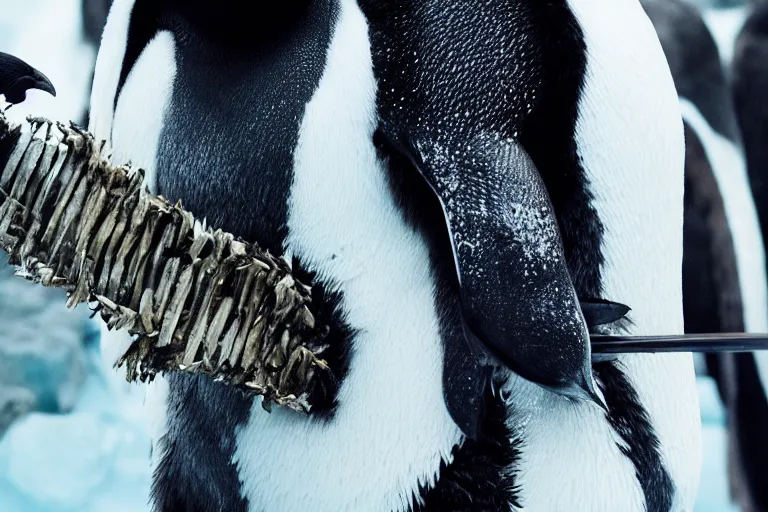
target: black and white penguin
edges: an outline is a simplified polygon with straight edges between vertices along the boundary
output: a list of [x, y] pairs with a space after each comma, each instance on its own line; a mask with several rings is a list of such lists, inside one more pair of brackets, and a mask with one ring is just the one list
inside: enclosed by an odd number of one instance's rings
[[114, 0], [81, 0], [80, 4], [83, 35], [87, 42], [98, 47], [110, 8]]
[[[215, 6], [196, 0], [115, 0], [99, 51], [91, 105], [91, 131], [107, 140], [115, 161], [130, 161], [147, 169], [149, 185], [217, 226], [256, 241], [305, 268], [327, 305], [332, 329], [330, 362], [339, 382], [326, 401], [317, 396], [311, 419], [283, 409], [268, 413], [235, 390], [199, 377], [171, 374], [149, 386], [147, 403], [155, 426], [153, 500], [155, 510], [320, 511], [384, 510], [691, 511], [699, 474], [699, 415], [691, 355], [628, 356], [597, 364], [593, 371], [601, 390], [594, 389], [581, 300], [588, 317], [598, 316], [602, 298], [633, 308], [623, 328], [638, 334], [680, 333], [683, 328], [681, 289], [683, 182], [683, 134], [673, 82], [652, 26], [636, 0], [517, 0], [505, 3], [326, 0], [286, 2], [259, 19], [246, 14], [240, 1], [224, 0]], [[499, 370], [489, 386], [489, 362], [500, 361], [538, 384]], [[117, 355], [128, 343], [110, 334], [102, 343]], [[607, 412], [578, 397], [604, 401]]]
[[[97, 49], [98, 49], [106, 20], [113, 0], [81, 0], [80, 5], [82, 36], [86, 43]], [[89, 110], [87, 104], [85, 110], [81, 117], [81, 122], [82, 126], [88, 126], [89, 122]], [[95, 69], [91, 69], [91, 81], [90, 85], [92, 85]], [[92, 65], [95, 67], [95, 57]]]
[[[759, 512], [768, 510], [768, 398], [768, 353], [736, 354], [729, 361], [728, 371], [731, 400], [729, 407], [734, 426], [729, 445], [730, 476], [735, 497], [744, 512]], [[768, 139], [768, 98], [765, 92], [768, 85], [768, 69], [765, 64], [768, 53], [768, 2], [752, 1], [753, 6], [736, 40], [731, 68], [731, 76], [733, 101], [744, 147], [749, 178], [754, 196], [764, 242], [768, 241], [768, 153], [765, 146]]]
[[768, 179], [764, 170], [768, 167], [768, 150], [763, 142], [768, 134], [768, 130], [763, 121], [768, 118], [768, 105], [764, 99], [761, 87], [768, 82], [768, 73], [763, 64], [764, 59], [768, 53], [768, 6], [760, 5], [752, 10], [739, 33], [734, 49], [734, 55], [731, 65], [733, 100], [747, 160], [747, 168], [761, 222], [763, 238], [768, 237]]
[[[764, 240], [757, 212], [764, 208], [753, 194], [754, 178], [752, 165], [748, 175], [730, 89], [716, 44], [698, 9], [684, 2], [668, 0], [644, 0], [643, 4], [658, 32], [681, 98], [686, 132], [686, 177], [683, 272], [685, 332], [765, 332], [768, 328], [768, 308]], [[732, 497], [744, 512], [766, 510], [764, 469], [768, 456], [768, 407], [757, 364], [765, 355], [748, 353], [740, 354], [723, 353], [707, 355], [707, 371], [716, 381], [727, 419], [729, 481]], [[747, 110], [750, 122], [762, 106], [762, 93], [759, 100]], [[735, 84], [737, 92], [740, 83], [752, 85], [737, 74]], [[757, 63], [750, 57], [748, 65]]]
[[[678, 0], [643, 0], [643, 5], [658, 33], [672, 72], [680, 99], [687, 136], [685, 249], [684, 254], [684, 307], [686, 332], [768, 332], [768, 285], [766, 281], [765, 254], [756, 205], [749, 179], [729, 86], [715, 41], [697, 7]], [[717, 379], [722, 359], [733, 355], [708, 356], [708, 370]]]
[[[682, 101], [686, 131], [686, 192], [684, 265], [683, 269], [685, 326], [687, 332], [766, 332], [768, 321], [764, 240], [759, 224], [766, 222], [756, 213], [764, 209], [760, 201], [754, 202], [752, 187], [759, 184], [754, 175], [755, 164], [747, 167], [730, 89], [715, 42], [697, 9], [683, 2], [645, 0], [644, 5], [659, 34]], [[764, 469], [768, 456], [768, 404], [759, 371], [763, 353], [709, 355], [706, 370], [716, 381], [727, 414], [729, 478], [732, 496], [744, 511], [766, 510]], [[741, 104], [740, 120], [746, 115], [748, 124], [760, 118], [756, 114], [762, 107], [762, 93], [753, 105]], [[752, 78], [737, 72], [734, 77], [735, 91], [749, 91], [753, 86]], [[736, 61], [752, 69], [757, 61], [740, 51]], [[763, 151], [762, 141], [756, 151]]]

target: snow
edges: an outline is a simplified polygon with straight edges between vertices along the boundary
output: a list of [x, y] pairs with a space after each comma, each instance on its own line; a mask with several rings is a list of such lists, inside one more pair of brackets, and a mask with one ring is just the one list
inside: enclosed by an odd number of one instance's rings
[[[83, 339], [85, 315], [81, 314], [67, 314], [63, 299], [63, 292], [44, 288], [14, 277], [13, 268], [4, 264], [0, 268], [0, 322], [9, 324], [0, 332], [0, 388], [7, 407], [40, 410], [47, 412], [66, 412], [72, 409], [80, 394], [85, 379]], [[0, 433], [4, 430], [8, 422], [0, 418]], [[51, 332], [47, 328], [53, 321], [59, 328]], [[9, 410], [5, 417], [12, 419]]]
[[63, 512], [140, 511], [147, 510], [150, 477], [149, 458], [149, 436], [141, 412], [142, 394], [134, 392], [116, 396], [111, 390], [101, 370], [97, 344], [92, 342], [89, 351], [89, 376], [79, 401], [70, 414], [33, 413], [14, 424], [0, 441], [0, 511], [39, 512]]
[[[98, 327], [92, 322], [84, 363], [87, 376], [78, 397], [73, 398], [68, 414], [34, 412], [13, 424], [0, 440], [0, 512], [139, 512], [146, 511], [150, 482], [148, 425], [142, 412], [143, 387], [118, 383], [114, 374], [104, 375], [98, 347]], [[31, 113], [63, 120], [81, 118], [87, 101], [94, 51], [79, 36], [79, 0], [0, 0], [0, 50], [15, 54], [44, 72], [57, 87], [57, 99], [36, 91], [31, 91], [26, 102], [11, 109], [8, 116], [18, 120]], [[696, 512], [737, 512], [729, 503], [725, 469], [726, 447], [723, 411], [711, 378], [699, 377], [703, 429], [704, 465]], [[721, 47], [724, 60], [730, 59], [733, 37], [743, 21], [743, 9], [708, 9], [705, 17]], [[24, 407], [24, 393], [20, 391], [19, 406]], [[4, 403], [0, 399], [0, 422]]]

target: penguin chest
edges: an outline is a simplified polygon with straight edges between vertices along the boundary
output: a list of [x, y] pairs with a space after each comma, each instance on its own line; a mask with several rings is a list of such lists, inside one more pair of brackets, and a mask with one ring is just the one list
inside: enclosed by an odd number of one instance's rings
[[671, 74], [653, 26], [636, 0], [601, 1], [570, 0], [569, 4], [584, 33], [587, 59], [584, 84], [580, 99], [576, 131], [577, 149], [595, 197], [594, 205], [605, 228], [603, 251], [606, 262], [603, 274], [604, 292], [614, 300], [624, 300], [633, 310], [632, 318], [638, 328], [656, 333], [671, 332], [682, 327], [680, 280], [682, 251], [682, 229], [684, 144], [680, 110]]
[[[322, 77], [304, 111], [294, 157], [294, 168], [288, 201], [286, 247], [329, 288], [339, 293], [344, 320], [351, 328], [349, 366], [338, 392], [338, 403], [333, 419], [309, 424], [287, 411], [268, 414], [254, 407], [247, 426], [239, 433], [237, 454], [244, 490], [253, 510], [356, 510], [387, 511], [408, 509], [420, 482], [433, 482], [441, 462], [462, 439], [445, 406], [442, 387], [443, 356], [429, 250], [421, 235], [406, 223], [391, 190], [386, 166], [371, 143], [378, 124], [376, 112], [376, 81], [373, 74], [366, 21], [353, 0], [342, 0]], [[302, 482], [302, 492], [296, 492], [296, 482]]]
[[[668, 65], [655, 30], [636, 0], [604, 1], [568, 0], [584, 32], [587, 57], [585, 82], [580, 101], [576, 135], [579, 155], [589, 179], [594, 196], [594, 206], [604, 226], [602, 249], [605, 260], [602, 273], [604, 297], [630, 305], [633, 334], [670, 334], [683, 332], [681, 283], [684, 158], [683, 128], [676, 91]], [[698, 405], [691, 354], [622, 356], [621, 362], [659, 438], [661, 458], [675, 488], [674, 510], [689, 509], [695, 496], [700, 458]], [[646, 489], [661, 488], [654, 481], [640, 481]], [[646, 492], [646, 501], [654, 501], [653, 493]]]
[[[349, 344], [348, 370], [339, 384], [336, 409], [332, 418], [311, 420], [283, 409], [267, 413], [256, 403], [245, 423], [237, 426], [233, 460], [237, 466], [239, 484], [251, 510], [407, 510], [421, 483], [431, 482], [462, 436], [445, 408], [442, 385], [443, 353], [429, 249], [422, 235], [407, 223], [392, 190], [385, 161], [377, 152], [372, 139], [378, 124], [376, 105], [377, 86], [372, 67], [367, 23], [354, 0], [312, 3], [329, 7], [327, 11], [313, 12], [300, 32], [267, 45], [234, 49], [196, 33], [184, 19], [169, 23], [157, 36], [168, 40], [162, 49], [152, 40], [134, 66], [134, 72], [146, 67], [167, 78], [168, 92], [159, 99], [160, 111], [142, 112], [139, 99], [130, 108], [119, 99], [113, 127], [113, 146], [129, 158], [136, 154], [155, 167], [158, 192], [172, 200], [181, 199], [186, 208], [215, 226], [299, 259], [303, 268], [316, 273], [316, 281], [339, 297], [338, 312], [354, 334], [340, 341]], [[120, 96], [125, 98], [142, 88], [141, 82], [155, 75], [148, 71], [129, 76]], [[165, 60], [148, 61], [153, 46], [162, 50]], [[154, 132], [144, 131], [151, 116], [162, 118]], [[142, 147], [150, 139], [154, 147]]]

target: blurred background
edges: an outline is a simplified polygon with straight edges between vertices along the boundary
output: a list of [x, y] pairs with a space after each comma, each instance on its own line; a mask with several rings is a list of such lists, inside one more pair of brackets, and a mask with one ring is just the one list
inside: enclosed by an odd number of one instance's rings
[[[0, 377], [0, 512], [147, 512], [149, 485], [149, 437], [141, 415], [142, 389], [127, 384], [116, 374], [104, 374], [99, 353], [99, 325], [90, 319], [86, 304], [67, 311], [64, 292], [34, 285], [14, 276], [6, 259], [0, 258]], [[9, 109], [8, 117], [19, 121], [29, 114], [43, 115], [55, 120], [72, 120], [87, 127], [87, 108], [97, 48], [110, 0], [0, 0], [0, 50], [21, 58], [47, 75], [57, 88], [56, 98], [36, 90], [30, 91], [26, 101]]]
[[[35, 286], [13, 276], [13, 270], [0, 258], [0, 383], [0, 512], [115, 512], [148, 510], [149, 474], [149, 438], [141, 411], [143, 392], [139, 385], [128, 385], [116, 374], [103, 372], [99, 352], [99, 328], [84, 305], [67, 312], [63, 292]], [[26, 102], [13, 107], [7, 114], [18, 121], [28, 114], [42, 115], [59, 120], [72, 120], [87, 127], [87, 107], [96, 52], [109, 0], [0, 0], [0, 50], [17, 56], [44, 72], [54, 83], [58, 93], [56, 99], [38, 91], [30, 91]], [[704, 464], [696, 512], [728, 512], [740, 510], [730, 499], [727, 464], [726, 414], [714, 380], [705, 374], [703, 359], [699, 359], [699, 385], [703, 428]], [[726, 73], [734, 52], [734, 44], [747, 14], [748, 5], [742, 0], [699, 0], [695, 2], [716, 42]]]

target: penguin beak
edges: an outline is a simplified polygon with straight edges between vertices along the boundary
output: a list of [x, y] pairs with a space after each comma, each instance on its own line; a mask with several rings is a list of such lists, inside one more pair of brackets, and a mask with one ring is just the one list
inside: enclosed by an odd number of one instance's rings
[[56, 90], [49, 78], [41, 72], [19, 58], [7, 53], [0, 52], [0, 94], [4, 95], [7, 102], [11, 104], [16, 104], [25, 100], [26, 96], [26, 91], [30, 89], [36, 89], [44, 91], [56, 97]]
[[31, 68], [32, 72], [32, 77], [34, 81], [34, 88], [48, 93], [55, 97], [56, 97], [56, 91], [54, 86], [48, 77], [38, 70], [34, 68]]
[[606, 413], [608, 413], [608, 407], [602, 394], [598, 388], [591, 373], [580, 378], [581, 382], [574, 382], [555, 388], [542, 386], [555, 393], [571, 400], [579, 402], [582, 401], [593, 403], [599, 407]]

